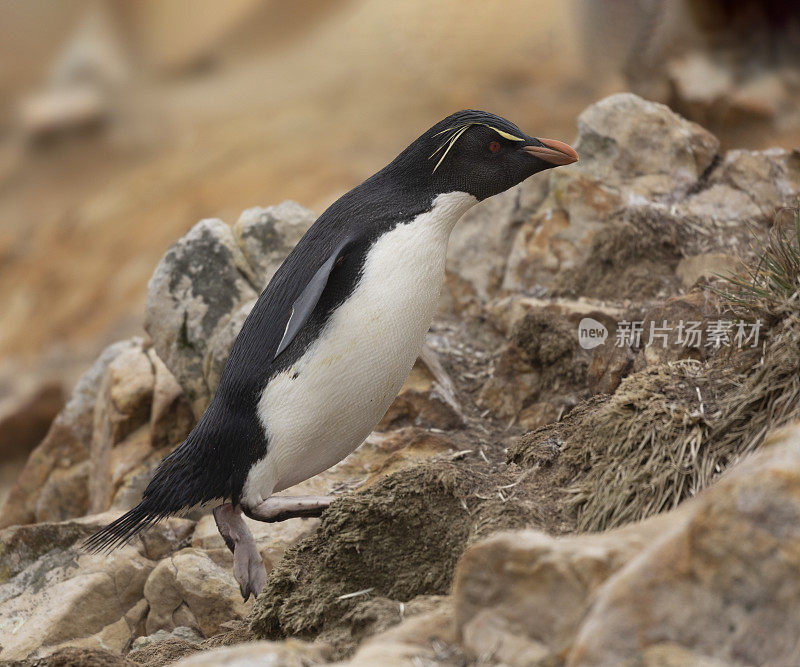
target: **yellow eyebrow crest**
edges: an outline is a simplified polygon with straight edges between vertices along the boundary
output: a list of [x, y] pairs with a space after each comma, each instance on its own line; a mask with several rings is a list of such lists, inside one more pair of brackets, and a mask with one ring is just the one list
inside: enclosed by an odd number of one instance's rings
[[489, 128], [505, 139], [513, 141], [524, 141], [524, 139], [511, 134], [489, 124], [477, 122], [472, 122], [459, 126], [455, 126], [447, 128], [433, 135], [435, 137], [449, 132], [453, 132], [427, 159], [432, 159], [436, 154], [445, 149], [442, 155], [436, 164], [433, 170], [435, 172], [457, 140], [462, 136], [467, 129], [473, 125], [482, 125]]

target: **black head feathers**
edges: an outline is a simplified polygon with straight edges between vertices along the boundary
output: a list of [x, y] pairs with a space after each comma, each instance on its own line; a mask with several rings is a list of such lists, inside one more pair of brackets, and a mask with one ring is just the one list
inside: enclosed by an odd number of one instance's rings
[[521, 130], [518, 126], [504, 118], [484, 111], [464, 110], [450, 115], [429, 129], [396, 158], [387, 168], [395, 173], [398, 178], [406, 179], [415, 187], [429, 189], [435, 194], [456, 191], [468, 192], [480, 200], [504, 191], [540, 171], [576, 161], [578, 156], [573, 149], [563, 142], [532, 137]]

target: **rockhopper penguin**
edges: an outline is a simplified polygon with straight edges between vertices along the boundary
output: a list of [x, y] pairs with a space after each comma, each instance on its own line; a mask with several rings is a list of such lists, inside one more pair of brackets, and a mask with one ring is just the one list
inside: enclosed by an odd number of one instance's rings
[[222, 503], [213, 511], [221, 534], [234, 555], [234, 573], [245, 599], [260, 592], [266, 581], [265, 569], [253, 538], [240, 513], [266, 522], [301, 516], [317, 516], [330, 504], [330, 497], [282, 497], [273, 495], [328, 469], [358, 447], [384, 415], [412, 369], [437, 308], [444, 275], [448, 238], [456, 222], [473, 204], [504, 191], [542, 170], [577, 161], [577, 153], [564, 142], [530, 137], [508, 120], [486, 112], [467, 110], [452, 114], [425, 132], [384, 168], [332, 204], [312, 225], [264, 289], [232, 347], [214, 399], [184, 442], [161, 462], [138, 505], [89, 539], [86, 546], [94, 550], [113, 549], [164, 517], [213, 501]]

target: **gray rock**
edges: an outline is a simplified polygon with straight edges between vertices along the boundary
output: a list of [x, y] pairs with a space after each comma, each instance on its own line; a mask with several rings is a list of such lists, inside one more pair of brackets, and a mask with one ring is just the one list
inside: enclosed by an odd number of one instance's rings
[[149, 282], [144, 326], [152, 339], [155, 350], [182, 386], [198, 415], [203, 411], [209, 402], [211, 393], [203, 373], [203, 361], [220, 323], [244, 302], [256, 297], [256, 289], [250, 281], [252, 270], [235, 240], [231, 228], [219, 219], [207, 219], [199, 222], [167, 251]]
[[140, 349], [143, 343], [141, 338], [135, 337], [130, 339], [117, 342], [106, 347], [103, 351], [78, 381], [67, 403], [57, 418], [61, 424], [69, 425], [73, 429], [80, 440], [88, 449], [91, 443], [94, 424], [94, 410], [100, 386], [110, 364], [122, 354], [131, 350]]
[[243, 212], [233, 228], [233, 233], [253, 272], [253, 281], [261, 290], [267, 284], [288, 254], [317, 217], [312, 211], [291, 200], [287, 200], [275, 206], [250, 208]]
[[0, 589], [0, 635], [3, 639], [2, 660], [21, 660], [35, 650], [66, 641], [89, 636], [116, 622], [142, 598], [145, 581], [155, 563], [143, 557], [134, 546], [127, 546], [110, 554], [94, 555], [83, 553], [75, 547], [76, 542], [101, 526], [101, 521], [108, 518], [100, 516], [87, 521], [76, 521], [59, 524], [46, 523], [7, 529], [0, 536], [5, 549], [0, 567], [4, 574]]
[[247, 209], [233, 228], [218, 219], [202, 220], [168, 250], [162, 259], [149, 283], [144, 327], [153, 339], [154, 349], [178, 381], [191, 402], [196, 415], [200, 416], [212, 397], [231, 345], [257, 296], [314, 219], [314, 214], [296, 203], [287, 201], [277, 206]]
[[246, 302], [223, 321], [210, 345], [204, 361], [203, 370], [207, 385], [213, 393], [216, 389], [219, 380], [233, 344], [241, 329], [245, 320], [256, 303], [255, 298]]

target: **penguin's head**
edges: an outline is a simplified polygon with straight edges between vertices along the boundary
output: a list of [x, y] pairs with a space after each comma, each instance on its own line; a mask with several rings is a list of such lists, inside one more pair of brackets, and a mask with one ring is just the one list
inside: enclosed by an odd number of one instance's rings
[[437, 193], [458, 191], [467, 192], [480, 200], [501, 193], [536, 173], [557, 166], [570, 164], [578, 160], [577, 152], [567, 144], [557, 140], [537, 138], [527, 135], [514, 124], [499, 116], [483, 111], [465, 110], [454, 113], [433, 126], [408, 147], [396, 160], [417, 178], [427, 179], [426, 185]]

